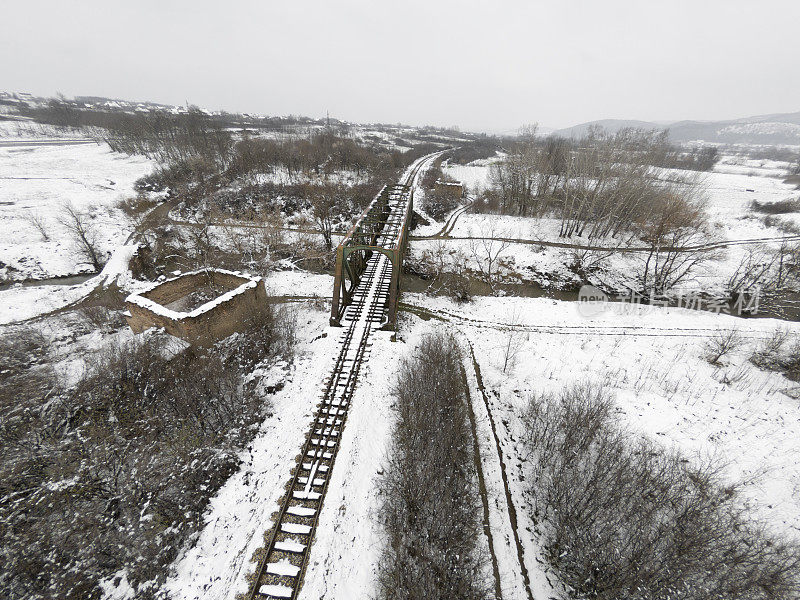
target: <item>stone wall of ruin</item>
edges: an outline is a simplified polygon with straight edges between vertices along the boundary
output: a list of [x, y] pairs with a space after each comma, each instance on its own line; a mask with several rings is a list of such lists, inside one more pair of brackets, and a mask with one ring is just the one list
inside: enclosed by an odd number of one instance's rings
[[232, 294], [231, 298], [214, 300], [192, 311], [180, 313], [155, 307], [151, 308], [138, 304], [134, 294], [126, 300], [126, 307], [130, 316], [127, 317], [128, 324], [136, 334], [153, 327], [162, 328], [168, 333], [197, 345], [208, 345], [242, 329], [250, 318], [266, 308], [266, 293], [263, 280], [250, 278], [223, 271], [210, 271], [187, 274], [162, 283], [139, 295], [162, 306], [184, 297], [200, 286], [208, 285], [210, 276], [214, 287], [223, 288], [223, 295], [251, 282], [256, 283]]

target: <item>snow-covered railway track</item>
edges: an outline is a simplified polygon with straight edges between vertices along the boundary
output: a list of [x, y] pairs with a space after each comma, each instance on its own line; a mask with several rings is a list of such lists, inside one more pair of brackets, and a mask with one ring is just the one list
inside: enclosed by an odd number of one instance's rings
[[345, 315], [346, 328], [341, 335], [341, 347], [330, 376], [326, 381], [323, 394], [279, 510], [266, 537], [266, 544], [259, 557], [259, 564], [248, 595], [249, 599], [296, 598], [307, 566], [310, 549], [334, 464], [338, 453], [339, 443], [360, 370], [369, 352], [369, 335], [373, 328], [384, 321], [390, 271], [390, 263], [384, 255], [375, 255], [369, 261], [364, 276]]
[[[325, 382], [321, 400], [317, 408], [297, 462], [293, 469], [278, 511], [274, 513], [272, 527], [265, 535], [265, 546], [257, 552], [258, 565], [250, 583], [247, 600], [297, 599], [307, 567], [312, 543], [338, 451], [348, 412], [360, 371], [369, 353], [371, 331], [387, 322], [392, 270], [392, 263], [388, 256], [374, 251], [369, 259], [342, 318], [345, 328], [341, 335], [339, 352], [330, 375]], [[389, 203], [390, 211], [384, 229], [376, 239], [377, 246], [391, 243], [406, 211], [410, 198], [404, 194], [392, 195]], [[418, 160], [407, 173], [406, 186], [413, 185], [422, 167], [436, 155], [429, 155]]]

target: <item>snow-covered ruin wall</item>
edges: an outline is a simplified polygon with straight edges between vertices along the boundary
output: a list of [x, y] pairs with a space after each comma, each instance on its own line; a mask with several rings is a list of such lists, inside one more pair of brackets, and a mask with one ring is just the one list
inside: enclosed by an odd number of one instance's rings
[[[148, 289], [126, 297], [127, 318], [128, 324], [135, 333], [140, 333], [152, 327], [162, 328], [169, 334], [200, 345], [206, 345], [240, 330], [247, 321], [265, 309], [266, 295], [263, 279], [220, 269], [211, 269], [186, 273], [174, 278], [152, 284]], [[172, 309], [167, 306], [187, 297], [196, 290], [208, 286], [221, 291], [217, 297], [193, 309], [184, 312]]]
[[456, 182], [437, 180], [435, 183], [435, 192], [446, 194], [454, 198], [461, 198], [464, 194], [464, 185], [460, 182]]

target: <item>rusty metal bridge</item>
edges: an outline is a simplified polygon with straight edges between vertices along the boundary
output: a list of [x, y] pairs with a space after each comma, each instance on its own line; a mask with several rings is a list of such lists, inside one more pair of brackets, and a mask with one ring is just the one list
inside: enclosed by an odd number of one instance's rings
[[371, 260], [378, 254], [386, 256], [390, 264], [391, 274], [385, 284], [386, 303], [384, 328], [395, 327], [403, 255], [406, 248], [413, 206], [413, 191], [411, 185], [417, 170], [412, 170], [406, 184], [398, 184], [384, 187], [358, 219], [337, 248], [335, 276], [330, 322], [334, 326], [340, 326], [346, 309], [353, 301], [355, 293]]

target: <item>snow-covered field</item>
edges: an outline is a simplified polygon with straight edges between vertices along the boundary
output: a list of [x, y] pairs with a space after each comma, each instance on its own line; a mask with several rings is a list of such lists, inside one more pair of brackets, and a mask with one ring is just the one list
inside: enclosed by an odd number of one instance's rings
[[77, 128], [55, 127], [23, 119], [13, 119], [11, 120], [0, 120], [0, 143], [4, 144], [23, 143], [46, 143], [54, 141], [83, 140], [87, 139], [86, 133]]
[[443, 162], [442, 170], [445, 174], [462, 183], [472, 192], [487, 189], [490, 185], [490, 165], [497, 159], [483, 159], [474, 161], [467, 165], [452, 164], [447, 162]]
[[[751, 210], [751, 202], [770, 203], [799, 198], [800, 193], [795, 186], [783, 182], [789, 164], [768, 160], [752, 160], [734, 156], [724, 156], [713, 172], [701, 174], [699, 184], [707, 201], [707, 211], [712, 237], [717, 240], [755, 240], [784, 237], [790, 235], [775, 224], [768, 225], [761, 219], [764, 215]], [[458, 217], [449, 235], [453, 238], [467, 238], [491, 236], [555, 243], [588, 244], [585, 238], [559, 238], [559, 220], [554, 218], [531, 218], [480, 215], [465, 213]], [[566, 267], [573, 261], [573, 250], [543, 245], [513, 244], [501, 254], [513, 261], [513, 268], [502, 271], [507, 275], [517, 273], [527, 279], [537, 280], [537, 273], [550, 273], [567, 282], [574, 277]], [[692, 279], [683, 283], [684, 287], [715, 292], [722, 287], [748, 252], [749, 246], [741, 245], [727, 248], [695, 270]], [[638, 255], [614, 255], [607, 260], [604, 271], [598, 274], [595, 282], [613, 287], [623, 285], [642, 259]], [[485, 160], [466, 166], [444, 164], [445, 173], [474, 187], [485, 188], [489, 182], [489, 167]], [[778, 214], [778, 221], [800, 227], [800, 213]], [[471, 255], [469, 242], [455, 240], [448, 242], [448, 248]], [[592, 240], [590, 244], [600, 246], [617, 246], [620, 240]], [[419, 253], [432, 247], [432, 243], [418, 242], [412, 252]], [[430, 235], [440, 229], [435, 223], [419, 235]], [[693, 172], [675, 171], [680, 176], [698, 176]], [[765, 241], [774, 248], [780, 242]]]
[[[376, 493], [392, 423], [391, 374], [402, 356], [413, 349], [423, 334], [445, 327], [473, 345], [486, 388], [500, 453], [473, 373], [468, 371], [490, 501], [490, 519], [505, 598], [524, 598], [524, 586], [500, 472], [502, 458], [518, 523], [517, 529], [534, 597], [549, 597], [557, 580], [542, 563], [539, 541], [525, 496], [520, 416], [530, 393], [554, 392], [577, 381], [606, 382], [616, 396], [620, 418], [629, 428], [684, 452], [690, 458], [711, 456], [727, 464], [727, 477], [747, 480], [743, 495], [755, 513], [777, 532], [800, 541], [800, 415], [798, 401], [786, 393], [798, 387], [778, 374], [761, 371], [746, 360], [749, 352], [779, 324], [797, 334], [800, 326], [768, 320], [744, 320], [683, 309], [653, 309], [621, 315], [610, 311], [591, 319], [580, 315], [575, 304], [544, 299], [482, 298], [469, 305], [457, 305], [446, 299], [407, 294], [404, 301], [436, 312], [445, 322], [404, 315], [397, 343], [381, 332], [373, 337], [374, 346], [353, 400], [309, 563], [301, 598], [369, 597], [373, 592], [382, 539], [376, 517], [380, 499]], [[323, 311], [306, 324], [329, 335], [306, 344], [291, 384], [275, 397], [275, 416], [268, 421], [245, 461], [246, 467], [231, 479], [213, 501], [197, 545], [182, 557], [168, 587], [174, 598], [232, 598], [252, 565], [248, 561], [276, 507], [291, 459], [299, 447], [323, 378], [334, 356], [338, 329], [325, 328]], [[710, 366], [702, 357], [704, 342], [718, 329], [737, 328], [748, 343], [721, 367]], [[511, 366], [503, 373], [503, 348], [511, 335], [518, 350]], [[291, 282], [306, 292], [312, 279]]]
[[[471, 360], [466, 364], [489, 500], [489, 516], [504, 598], [526, 598], [524, 570], [534, 598], [556, 596], [557, 581], [543, 563], [540, 543], [525, 493], [521, 414], [531, 393], [556, 392], [575, 382], [602, 382], [613, 390], [623, 424], [691, 457], [713, 457], [724, 463], [727, 477], [745, 480], [744, 495], [754, 514], [766, 520], [775, 531], [800, 542], [800, 387], [779, 375], [758, 369], [748, 361], [749, 353], [779, 325], [797, 335], [800, 325], [767, 319], [749, 320], [686, 309], [645, 307], [619, 314], [620, 306], [588, 319], [574, 303], [542, 298], [481, 297], [468, 304], [456, 304], [446, 298], [406, 293], [403, 301], [439, 316], [428, 321], [406, 312], [401, 316], [396, 343], [387, 332], [374, 332], [369, 360], [360, 374], [309, 561], [301, 598], [358, 598], [375, 596], [375, 574], [383, 546], [376, 514], [381, 500], [377, 492], [393, 421], [391, 390], [396, 365], [428, 331], [445, 328], [459, 336], [467, 356], [472, 345], [488, 393], [484, 401]], [[106, 146], [88, 145], [0, 148], [0, 254], [0, 273], [13, 279], [46, 278], [85, 271], [56, 216], [65, 201], [92, 215], [104, 250], [117, 252], [103, 275], [76, 286], [13, 287], [0, 291], [0, 324], [25, 319], [77, 300], [99, 284], [125, 272], [132, 247], [123, 245], [133, 226], [115, 204], [132, 191], [133, 182], [152, 168], [150, 160], [113, 154]], [[246, 588], [245, 577], [255, 566], [250, 560], [268, 527], [337, 351], [341, 329], [329, 327], [324, 304], [300, 304], [298, 356], [285, 387], [273, 396], [274, 411], [243, 456], [242, 468], [225, 483], [208, 506], [202, 531], [175, 563], [165, 589], [174, 599], [232, 599]], [[782, 182], [783, 163], [726, 158], [705, 179], [710, 220], [719, 239], [750, 239], [782, 236], [780, 229], [765, 225], [750, 209], [750, 201], [773, 202], [799, 196], [797, 191]], [[451, 234], [452, 238], [496, 236], [558, 242], [556, 221], [462, 214]], [[506, 273], [550, 273], [568, 281], [571, 250], [515, 243], [505, 250]], [[291, 270], [271, 272], [266, 283], [271, 295], [329, 298], [333, 277]], [[705, 343], [716, 331], [737, 329], [747, 343], [714, 367], [702, 358]], [[746, 250], [735, 246], [696, 273], [694, 284], [709, 289], [727, 278]], [[445, 172], [475, 189], [488, 183], [488, 161], [465, 166], [445, 166]], [[409, 249], [413, 259], [440, 246], [470, 255], [470, 240], [413, 241]], [[635, 256], [615, 257], [610, 268], [620, 273], [631, 269]], [[29, 220], [30, 213], [41, 215], [51, 239], [46, 241]], [[124, 596], [132, 590], [107, 587], [107, 597]], [[782, 215], [800, 226], [800, 215]], [[512, 347], [514, 356], [507, 362], [504, 348]], [[441, 224], [432, 224], [424, 233], [439, 231]], [[516, 512], [517, 530], [512, 530], [511, 512]], [[98, 333], [85, 344], [101, 343]]]
[[[105, 144], [75, 144], [77, 145], [17, 146], [0, 147], [0, 230], [3, 234], [0, 244], [0, 277], [15, 281], [56, 277], [91, 271], [91, 267], [76, 252], [69, 234], [59, 220], [64, 205], [68, 203], [89, 215], [89, 222], [96, 230], [99, 247], [104, 252], [110, 252], [122, 244], [133, 229], [133, 223], [115, 206], [119, 201], [134, 194], [133, 183], [152, 169], [154, 163], [143, 157], [130, 157], [112, 152]], [[32, 215], [40, 217], [48, 239], [30, 222]]]
[[[621, 418], [633, 429], [693, 456], [713, 456], [727, 464], [726, 474], [735, 479], [746, 479], [745, 493], [756, 514], [766, 519], [777, 531], [800, 541], [800, 404], [795, 396], [800, 387], [780, 375], [758, 369], [746, 360], [757, 344], [779, 326], [799, 334], [799, 325], [770, 319], [748, 320], [686, 309], [645, 307], [622, 314], [612, 309], [591, 319], [581, 315], [575, 303], [541, 299], [483, 297], [468, 305], [456, 305], [447, 299], [408, 294], [404, 300], [436, 311], [473, 343], [487, 387], [498, 392], [497, 397], [489, 394], [498, 427], [502, 430], [510, 464], [516, 464], [514, 439], [520, 438], [521, 426], [519, 416], [530, 393], [555, 392], [574, 382], [605, 382], [616, 394]], [[719, 329], [737, 329], [747, 343], [717, 368], [702, 359], [705, 341]], [[518, 351], [511, 367], [503, 374], [504, 350], [510, 336]]]

